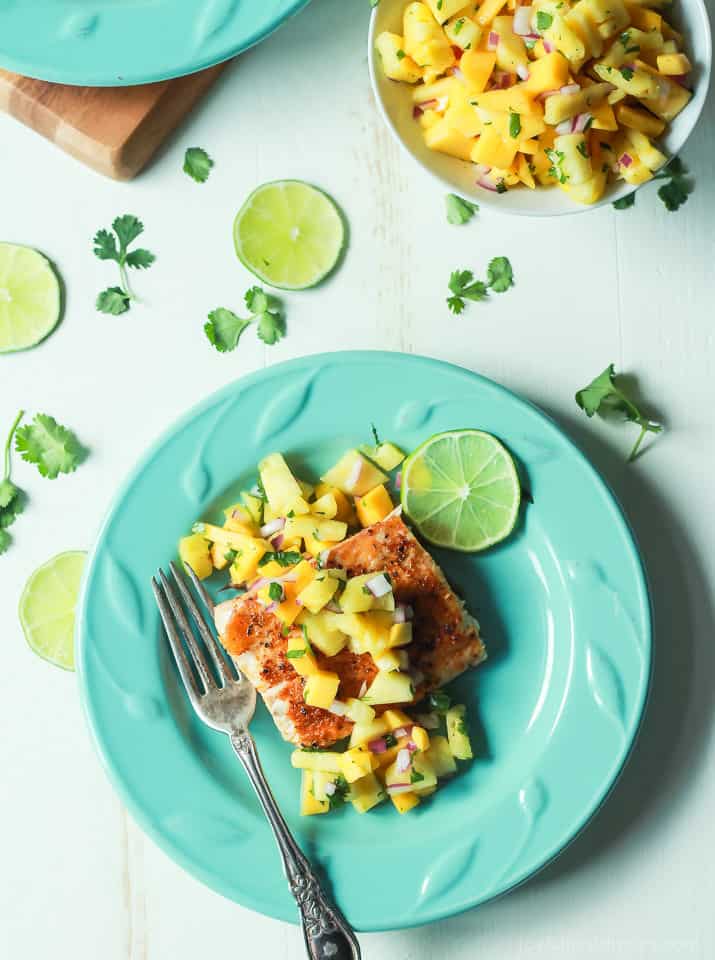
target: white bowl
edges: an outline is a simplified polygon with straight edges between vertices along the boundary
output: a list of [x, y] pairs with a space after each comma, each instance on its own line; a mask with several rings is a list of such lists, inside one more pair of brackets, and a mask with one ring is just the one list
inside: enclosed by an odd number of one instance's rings
[[[611, 202], [633, 191], [633, 186], [619, 181], [610, 185], [601, 200], [589, 206], [576, 203], [564, 192], [556, 188], [515, 188], [499, 195], [476, 185], [474, 165], [431, 150], [425, 145], [420, 124], [413, 119], [412, 85], [392, 81], [385, 76], [375, 48], [375, 39], [384, 30], [402, 34], [402, 14], [409, 0], [380, 0], [371, 17], [368, 42], [369, 69], [374, 94], [383, 119], [401, 146], [445, 187], [486, 207], [511, 214], [534, 216], [552, 216], [586, 211]], [[707, 95], [711, 70], [712, 46], [709, 21], [703, 0], [680, 0], [673, 20], [684, 36], [684, 47], [693, 65], [694, 95], [686, 107], [668, 126], [658, 143], [669, 157], [679, 153], [698, 120]]]

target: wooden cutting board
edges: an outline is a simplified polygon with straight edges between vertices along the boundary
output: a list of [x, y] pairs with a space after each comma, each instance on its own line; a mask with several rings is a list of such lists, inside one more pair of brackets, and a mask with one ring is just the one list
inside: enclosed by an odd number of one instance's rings
[[147, 163], [161, 144], [213, 83], [226, 64], [220, 64], [201, 72], [168, 81], [131, 87], [93, 88], [47, 83], [0, 70], [0, 108], [42, 135], [72, 156], [101, 173], [116, 179], [125, 180], [133, 178]]

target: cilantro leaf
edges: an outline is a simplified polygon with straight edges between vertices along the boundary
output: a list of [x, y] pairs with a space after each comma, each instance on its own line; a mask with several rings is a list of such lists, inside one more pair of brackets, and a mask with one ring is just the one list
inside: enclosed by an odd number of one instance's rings
[[618, 210], [628, 209], [634, 205], [635, 201], [635, 191], [634, 191], [613, 202], [613, 207]]
[[[452, 272], [448, 285], [450, 290], [454, 296], [454, 298], [449, 298], [448, 302], [455, 298], [462, 300], [467, 299], [473, 301], [479, 301], [484, 299], [487, 294], [487, 286], [481, 281], [475, 280], [472, 271], [466, 270], [461, 271], [457, 270]], [[464, 303], [462, 303], [460, 309], [453, 312], [460, 312], [464, 307]]]
[[296, 551], [266, 551], [258, 562], [259, 568], [266, 565], [273, 560], [283, 567], [290, 567], [300, 562], [302, 558], [301, 554]]
[[628, 458], [629, 463], [635, 459], [646, 433], [660, 433], [663, 429], [662, 424], [650, 420], [615, 382], [615, 366], [611, 364], [588, 385], [576, 393], [575, 398], [579, 407], [590, 417], [598, 412], [613, 411], [622, 413], [625, 419], [639, 425], [641, 430]]
[[120, 287], [110, 287], [101, 292], [98, 296], [96, 302], [96, 309], [100, 312], [113, 315], [119, 315], [129, 310], [130, 302], [130, 296]]
[[667, 210], [673, 212], [679, 209], [679, 207], [687, 201], [689, 191], [687, 183], [682, 178], [673, 178], [669, 182], [658, 189], [658, 195], [664, 204]]
[[0, 555], [6, 552], [10, 546], [12, 542], [12, 538], [8, 532], [4, 529], [0, 529]]
[[270, 599], [275, 602], [282, 602], [284, 595], [284, 590], [282, 585], [276, 581], [272, 581], [269, 585], [268, 592]]
[[519, 135], [521, 131], [521, 119], [518, 113], [511, 111], [509, 119], [509, 133], [510, 137], [516, 139]]
[[450, 311], [459, 316], [464, 310], [465, 304], [461, 297], [455, 295], [447, 298], [447, 304]]
[[204, 326], [205, 333], [210, 343], [220, 352], [228, 352], [235, 348], [243, 331], [250, 325], [251, 321], [240, 318], [229, 309], [221, 307], [211, 311], [208, 315], [208, 321]]
[[265, 312], [269, 309], [270, 304], [268, 296], [262, 288], [258, 286], [253, 286], [248, 289], [244, 295], [244, 299], [246, 306], [253, 315], [261, 314]]
[[285, 334], [285, 322], [279, 313], [271, 311], [266, 311], [261, 313], [258, 319], [257, 336], [268, 345], [272, 345], [279, 341]]
[[4, 479], [0, 483], [0, 512], [8, 509], [20, 490], [11, 481], [7, 474]]
[[628, 82], [633, 79], [634, 73], [634, 69], [629, 67], [625, 66], [620, 68], [620, 72], [624, 80]]
[[120, 286], [108, 288], [97, 296], [96, 309], [101, 312], [114, 315], [122, 314], [130, 308], [131, 301], [135, 299], [129, 285], [126, 268], [147, 269], [155, 260], [155, 255], [148, 250], [141, 248], [129, 252], [128, 247], [144, 230], [143, 223], [133, 214], [126, 214], [115, 218], [112, 224], [114, 235], [105, 229], [98, 230], [93, 241], [93, 252], [100, 260], [114, 260], [119, 268]]
[[4, 553], [10, 546], [12, 539], [7, 530], [14, 522], [25, 506], [25, 494], [11, 480], [11, 448], [13, 439], [24, 413], [21, 409], [12, 424], [6, 439], [4, 449], [4, 470], [0, 485], [0, 554]]
[[513, 271], [509, 259], [502, 256], [491, 260], [487, 269], [487, 276], [488, 286], [493, 290], [498, 293], [504, 292], [514, 285]]
[[543, 11], [539, 10], [536, 17], [536, 25], [538, 31], [542, 32], [548, 29], [553, 24], [553, 16], [550, 14]]
[[93, 242], [95, 255], [100, 259], [119, 261], [119, 252], [117, 248], [115, 236], [105, 229], [101, 229], [96, 232]]
[[126, 214], [116, 218], [113, 222], [112, 226], [120, 243], [120, 255], [126, 253], [127, 248], [144, 230], [143, 223], [134, 215]]
[[214, 164], [214, 162], [203, 148], [197, 147], [191, 147], [186, 150], [183, 167], [183, 171], [195, 181], [199, 183], [203, 183], [207, 181], [210, 171]]
[[156, 258], [154, 254], [148, 250], [143, 248], [139, 248], [126, 254], [126, 262], [127, 266], [139, 269], [146, 269], [154, 263]]
[[53, 480], [61, 473], [72, 473], [86, 457], [86, 452], [72, 431], [59, 424], [50, 415], [36, 414], [33, 423], [18, 428], [15, 437], [15, 448], [25, 461], [36, 464], [41, 475]]
[[478, 205], [454, 194], [448, 194], [445, 201], [446, 205], [446, 212], [448, 223], [455, 225], [461, 225], [468, 222], [479, 209]]

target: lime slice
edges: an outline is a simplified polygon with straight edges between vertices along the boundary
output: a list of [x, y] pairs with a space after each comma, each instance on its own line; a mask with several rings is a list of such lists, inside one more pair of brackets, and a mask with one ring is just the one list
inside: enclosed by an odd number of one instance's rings
[[434, 544], [464, 551], [480, 551], [504, 539], [515, 528], [521, 497], [520, 483], [513, 459], [505, 448], [493, 435], [477, 430], [459, 430], [434, 435], [414, 451], [405, 462], [402, 475], [401, 501], [405, 511], [425, 539]]
[[59, 280], [47, 259], [31, 248], [0, 242], [0, 353], [22, 350], [34, 346], [53, 330], [59, 319], [61, 302]]
[[20, 621], [28, 644], [35, 653], [54, 664], [68, 670], [74, 670], [74, 654], [73, 635], [77, 597], [86, 554], [80, 551], [61, 553], [37, 569], [30, 577], [21, 596], [19, 610]]
[[289, 180], [271, 182], [258, 187], [249, 197], [237, 214], [234, 224], [234, 239], [237, 256], [246, 267], [267, 284], [282, 289], [299, 290], [314, 286], [326, 277], [335, 266], [343, 249], [345, 230], [341, 214], [332, 200], [317, 188], [301, 181]]

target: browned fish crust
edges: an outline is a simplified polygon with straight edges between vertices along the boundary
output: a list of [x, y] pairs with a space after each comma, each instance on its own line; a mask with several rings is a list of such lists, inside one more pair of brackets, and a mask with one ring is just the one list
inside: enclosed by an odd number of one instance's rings
[[[413, 642], [407, 648], [416, 688], [414, 702], [481, 661], [485, 653], [476, 622], [465, 611], [462, 603], [449, 586], [440, 569], [399, 517], [395, 515], [358, 533], [333, 548], [328, 557], [328, 566], [342, 566], [350, 576], [385, 570], [391, 578], [396, 602], [413, 606]], [[287, 640], [279, 620], [253, 597], [237, 597], [221, 638], [227, 651], [236, 658], [265, 700], [283, 736], [302, 746], [326, 747], [351, 734], [352, 722], [323, 709], [306, 705], [303, 696], [304, 681], [286, 656]], [[370, 654], [355, 654], [345, 649], [330, 658], [314, 650], [319, 668], [336, 672], [340, 679], [338, 700], [357, 697], [370, 685], [378, 671]]]

